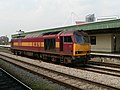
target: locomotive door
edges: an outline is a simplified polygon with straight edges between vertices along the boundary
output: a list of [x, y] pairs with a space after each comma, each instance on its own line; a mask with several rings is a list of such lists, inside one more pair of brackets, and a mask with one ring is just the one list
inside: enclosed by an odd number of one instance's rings
[[61, 35], [60, 40], [60, 51], [63, 51], [63, 37]]

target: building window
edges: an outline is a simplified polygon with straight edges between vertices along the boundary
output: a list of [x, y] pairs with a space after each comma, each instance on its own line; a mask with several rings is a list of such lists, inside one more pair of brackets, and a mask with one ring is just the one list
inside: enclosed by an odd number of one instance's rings
[[91, 45], [96, 45], [96, 36], [90, 36], [90, 39]]

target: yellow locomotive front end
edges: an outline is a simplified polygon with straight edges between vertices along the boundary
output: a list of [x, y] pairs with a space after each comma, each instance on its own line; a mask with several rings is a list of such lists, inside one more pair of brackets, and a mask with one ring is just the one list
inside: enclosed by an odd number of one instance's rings
[[89, 59], [90, 61], [90, 57], [91, 45], [89, 41], [89, 37], [86, 33], [82, 32], [78, 32], [80, 33], [75, 33], [74, 35], [74, 39], [73, 52], [73, 61], [76, 63], [81, 63], [86, 64]]
[[85, 56], [90, 54], [90, 48], [91, 50], [90, 44], [74, 44], [73, 48], [74, 46], [73, 51], [73, 56]]

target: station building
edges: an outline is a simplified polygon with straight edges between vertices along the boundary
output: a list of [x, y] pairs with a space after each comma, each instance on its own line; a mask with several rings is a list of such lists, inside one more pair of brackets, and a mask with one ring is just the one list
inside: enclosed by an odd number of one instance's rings
[[[116, 19], [116, 20], [105, 21], [97, 22], [88, 23], [80, 25], [77, 25], [62, 27], [49, 29], [43, 30], [34, 31], [34, 32], [23, 33], [22, 36], [25, 36], [27, 34], [44, 33], [43, 32], [47, 33], [46, 32], [56, 31], [67, 30], [82, 30], [88, 33], [90, 37], [91, 47], [91, 51], [96, 52], [120, 52], [120, 19]], [[19, 36], [18, 34], [14, 34], [16, 35], [12, 35], [12, 38]]]
[[115, 20], [101, 22], [97, 22], [89, 24], [88, 25], [87, 27], [89, 27], [89, 29], [85, 31], [88, 33], [89, 33], [90, 37], [91, 44], [91, 48], [92, 50], [90, 51], [103, 52], [118, 52], [119, 54], [120, 50], [120, 19]]

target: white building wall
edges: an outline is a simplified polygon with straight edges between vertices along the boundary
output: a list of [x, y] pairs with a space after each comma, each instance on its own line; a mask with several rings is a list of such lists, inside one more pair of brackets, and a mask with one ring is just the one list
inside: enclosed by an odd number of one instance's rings
[[104, 52], [112, 52], [112, 34], [96, 34], [92, 35], [89, 36], [96, 36], [96, 45], [91, 45], [91, 51]]

